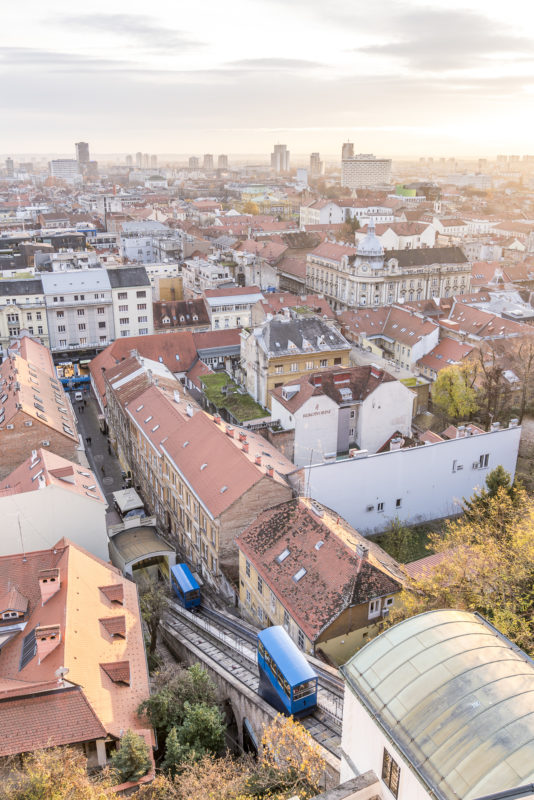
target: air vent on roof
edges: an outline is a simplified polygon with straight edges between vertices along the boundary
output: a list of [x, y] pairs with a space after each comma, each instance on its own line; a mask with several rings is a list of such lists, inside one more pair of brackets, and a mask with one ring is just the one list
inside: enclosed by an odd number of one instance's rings
[[152, 420], [153, 416], [151, 415], [145, 419], [144, 422], [147, 423]]
[[305, 575], [308, 571], [304, 568], [302, 568], [298, 570], [298, 571], [293, 577], [294, 582], [299, 582]]
[[183, 446], [183, 448], [187, 447], [189, 445], [189, 441], [185, 441], [182, 446]]
[[157, 425], [156, 425], [152, 428], [152, 432], [153, 432], [157, 431], [160, 426], [158, 423]]
[[136, 407], [136, 412], [140, 412], [144, 407], [143, 403], [142, 405], [140, 405], [137, 409]]
[[205, 469], [207, 467], [207, 463], [203, 463], [200, 467], [200, 469], [201, 471]]
[[223, 486], [220, 491], [221, 494], [225, 493], [228, 489], [228, 487], [227, 486]]
[[321, 540], [315, 545], [315, 549], [319, 551], [324, 544], [324, 541], [322, 540]]

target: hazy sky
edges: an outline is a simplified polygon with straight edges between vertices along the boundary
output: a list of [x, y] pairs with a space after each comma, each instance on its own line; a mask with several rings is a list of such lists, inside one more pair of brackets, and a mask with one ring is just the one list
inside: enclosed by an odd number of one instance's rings
[[22, 0], [2, 4], [0, 47], [0, 152], [70, 152], [78, 139], [89, 140], [92, 153], [128, 152], [181, 153], [268, 153], [275, 141], [285, 142], [294, 153], [337, 153], [344, 138], [354, 140], [357, 151], [387, 155], [493, 155], [499, 152], [534, 153], [534, 12], [528, 0], [470, 0], [455, 8], [449, 0], [424, 3], [413, 0], [203, 0], [199, 1], [79, 0]]

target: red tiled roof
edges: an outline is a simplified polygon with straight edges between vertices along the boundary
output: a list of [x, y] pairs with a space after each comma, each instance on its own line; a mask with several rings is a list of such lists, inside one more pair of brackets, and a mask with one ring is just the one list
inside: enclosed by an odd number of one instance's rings
[[119, 635], [124, 637], [126, 634], [126, 619], [124, 615], [119, 616], [103, 618], [100, 618], [99, 621], [110, 636]]
[[472, 345], [454, 340], [449, 337], [443, 337], [435, 348], [418, 360], [417, 364], [421, 366], [429, 368], [436, 372], [452, 364], [459, 364], [464, 360], [473, 349]]
[[340, 261], [343, 256], [348, 256], [349, 258], [355, 256], [357, 252], [357, 248], [352, 246], [342, 245], [330, 242], [323, 242], [309, 254], [312, 256], [316, 256], [337, 262]]
[[[238, 545], [305, 634], [313, 641], [344, 608], [365, 603], [372, 599], [397, 592], [401, 585], [366, 559], [359, 559], [355, 552], [327, 521], [331, 516], [320, 518], [303, 501], [293, 500], [266, 511], [237, 538]], [[276, 559], [286, 548], [290, 552], [280, 563]], [[294, 577], [303, 568], [306, 573], [297, 582]]]
[[0, 698], [0, 728], [2, 732], [0, 739], [0, 756], [5, 756], [28, 752], [41, 748], [74, 744], [106, 737], [106, 732], [90, 705], [81, 688], [77, 686], [58, 689], [41, 694], [28, 695], [7, 699]]
[[99, 587], [100, 590], [109, 601], [112, 602], [117, 603], [122, 605], [124, 600], [124, 588], [122, 583]]
[[118, 662], [102, 663], [100, 665], [103, 670], [114, 683], [130, 684], [130, 665], [129, 661], [116, 661]]
[[260, 294], [261, 290], [257, 285], [251, 285], [253, 286], [231, 287], [224, 289], [206, 289], [203, 294], [206, 298], [230, 296], [237, 295]]
[[422, 558], [404, 565], [405, 570], [412, 579], [419, 579], [425, 577], [426, 574], [432, 571], [432, 569], [440, 564], [447, 558], [448, 554], [445, 552], [440, 552]]

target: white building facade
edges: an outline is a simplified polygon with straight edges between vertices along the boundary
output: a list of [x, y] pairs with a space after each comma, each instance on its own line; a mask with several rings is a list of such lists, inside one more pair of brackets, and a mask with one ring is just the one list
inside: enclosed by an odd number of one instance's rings
[[92, 269], [55, 273], [42, 273], [42, 280], [46, 303], [50, 346], [50, 350], [64, 350], [91, 347], [106, 347], [115, 337], [111, 286], [106, 269]]
[[387, 529], [395, 518], [408, 525], [461, 513], [462, 498], [469, 498], [477, 488], [483, 487], [488, 473], [501, 464], [514, 480], [521, 429], [518, 425], [508, 428], [444, 441], [369, 455], [364, 452], [352, 458], [304, 467], [300, 476], [303, 487], [308, 487], [310, 496], [332, 508], [363, 534], [377, 533]]
[[363, 188], [378, 185], [389, 184], [391, 180], [391, 159], [377, 159], [373, 154], [360, 154], [348, 158], [342, 159], [342, 165], [341, 186], [353, 189]]

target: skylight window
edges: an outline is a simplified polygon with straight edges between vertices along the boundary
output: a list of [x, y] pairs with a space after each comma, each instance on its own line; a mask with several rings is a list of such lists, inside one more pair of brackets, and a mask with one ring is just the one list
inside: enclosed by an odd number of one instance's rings
[[36, 480], [38, 478], [43, 474], [43, 469], [41, 469], [33, 476], [32, 477], [32, 481]]
[[37, 650], [36, 632], [35, 634], [35, 628], [24, 637], [23, 641], [20, 665], [20, 670], [22, 670], [31, 660], [35, 655]]
[[228, 487], [227, 486], [223, 486], [220, 491], [221, 494], [225, 493], [228, 489]]
[[189, 445], [189, 441], [185, 441], [182, 446], [183, 446], [183, 448], [187, 447]]
[[315, 546], [316, 551], [317, 550], [320, 550], [323, 545], [324, 545], [324, 541], [323, 540], [319, 540]]
[[136, 412], [140, 412], [144, 407], [143, 403], [142, 405], [139, 406], [136, 410]]
[[147, 423], [152, 420], [153, 416], [151, 415], [145, 419], [144, 422]]
[[157, 431], [160, 426], [161, 425], [157, 424], [152, 428], [152, 432], [153, 432]]
[[304, 568], [301, 568], [293, 577], [294, 582], [299, 582], [305, 575], [308, 571]]
[[203, 463], [200, 467], [200, 469], [201, 471], [205, 469], [207, 467], [207, 463]]
[[281, 564], [290, 554], [290, 550], [286, 547], [275, 559], [275, 561], [279, 564]]

